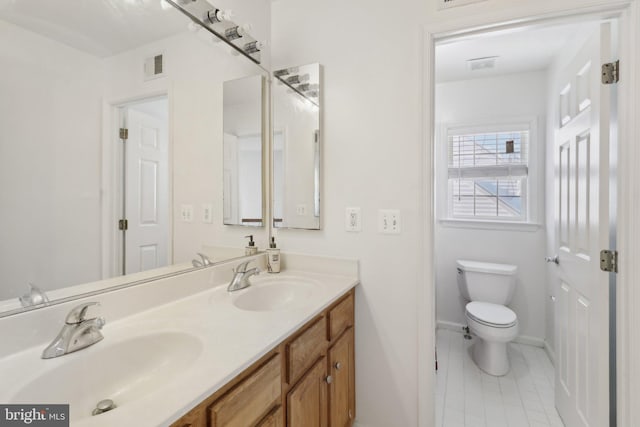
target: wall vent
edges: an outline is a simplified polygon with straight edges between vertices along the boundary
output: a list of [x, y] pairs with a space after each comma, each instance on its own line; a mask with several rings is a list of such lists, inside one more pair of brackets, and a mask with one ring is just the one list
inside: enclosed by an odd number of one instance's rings
[[438, 9], [443, 10], [441, 9], [446, 9], [454, 7], [466, 5], [481, 2], [486, 0], [438, 0]]
[[475, 58], [467, 60], [467, 65], [470, 71], [488, 70], [496, 68], [496, 61], [498, 58], [498, 56], [487, 57]]
[[144, 76], [145, 80], [154, 79], [163, 76], [165, 71], [164, 57], [165, 56], [161, 53], [149, 57], [145, 59], [144, 64]]

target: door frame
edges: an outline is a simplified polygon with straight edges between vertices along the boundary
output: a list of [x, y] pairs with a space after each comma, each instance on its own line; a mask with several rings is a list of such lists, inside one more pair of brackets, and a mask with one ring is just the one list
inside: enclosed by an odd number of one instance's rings
[[174, 198], [173, 179], [173, 98], [170, 87], [169, 90], [151, 91], [127, 97], [108, 100], [103, 99], [102, 118], [102, 146], [101, 179], [102, 184], [101, 199], [101, 238], [102, 242], [101, 271], [102, 279], [107, 279], [121, 275], [121, 265], [117, 262], [121, 254], [121, 242], [118, 231], [115, 226], [121, 217], [121, 210], [122, 204], [115, 201], [115, 195], [121, 192], [121, 180], [120, 161], [122, 157], [122, 144], [119, 137], [119, 129], [121, 125], [121, 109], [128, 105], [162, 97], [167, 98], [168, 108], [168, 209], [169, 233], [168, 256], [169, 264], [172, 264], [173, 256], [173, 239], [174, 229], [173, 218], [174, 214], [173, 203]]
[[633, 307], [640, 304], [640, 290], [634, 289], [633, 284], [640, 282], [640, 263], [633, 261], [640, 260], [640, 224], [634, 224], [634, 218], [640, 217], [640, 165], [640, 146], [633, 143], [632, 135], [640, 135], [640, 115], [640, 45], [640, 0], [609, 1], [605, 0], [568, 0], [559, 4], [529, 2], [515, 8], [486, 8], [486, 13], [478, 13], [422, 26], [421, 64], [422, 88], [422, 163], [421, 170], [422, 196], [420, 210], [422, 233], [419, 262], [423, 267], [419, 273], [419, 284], [417, 289], [418, 329], [418, 424], [422, 427], [432, 426], [435, 419], [435, 284], [434, 242], [435, 202], [435, 43], [446, 38], [470, 35], [506, 27], [522, 26], [545, 22], [568, 22], [590, 16], [619, 17], [620, 39], [619, 53], [622, 77], [618, 85], [618, 116], [617, 215], [617, 248], [620, 254], [617, 279], [616, 312], [617, 418], [619, 426], [631, 425], [631, 420], [640, 418], [640, 365], [632, 361], [640, 359], [640, 328], [632, 327], [640, 324], [640, 312], [634, 312]]

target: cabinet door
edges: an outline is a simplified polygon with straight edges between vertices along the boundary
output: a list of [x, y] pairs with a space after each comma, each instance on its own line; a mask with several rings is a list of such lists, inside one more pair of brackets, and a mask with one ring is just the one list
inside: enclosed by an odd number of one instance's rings
[[353, 328], [349, 328], [341, 337], [329, 350], [328, 356], [329, 360], [329, 372], [333, 380], [329, 387], [329, 418], [331, 427], [346, 427], [351, 426], [355, 415], [355, 380], [354, 357], [354, 339]]
[[327, 427], [327, 387], [326, 358], [322, 357], [311, 369], [307, 374], [303, 376], [300, 380], [287, 395], [287, 427]]

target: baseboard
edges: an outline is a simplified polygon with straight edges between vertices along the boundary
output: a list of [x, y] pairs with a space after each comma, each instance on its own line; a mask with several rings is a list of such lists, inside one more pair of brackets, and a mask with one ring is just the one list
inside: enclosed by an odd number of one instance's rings
[[[518, 335], [514, 340], [514, 342], [521, 344], [529, 345], [546, 349], [546, 344], [545, 340], [540, 338], [522, 335]], [[466, 325], [454, 322], [443, 321], [437, 320], [437, 329], [454, 330], [452, 331], [461, 332]]]

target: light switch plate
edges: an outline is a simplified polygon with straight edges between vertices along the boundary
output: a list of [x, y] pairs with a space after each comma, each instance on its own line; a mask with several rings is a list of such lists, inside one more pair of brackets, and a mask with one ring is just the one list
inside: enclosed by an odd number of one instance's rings
[[345, 230], [351, 232], [358, 232], [362, 231], [361, 214], [361, 209], [358, 207], [347, 207], [345, 213]]
[[194, 214], [193, 205], [189, 204], [184, 204], [182, 205], [181, 206], [181, 216], [182, 222], [193, 222], [193, 216]]
[[207, 204], [202, 204], [202, 219], [203, 223], [211, 223], [213, 222], [212, 213], [212, 204], [210, 203], [205, 203]]
[[378, 232], [386, 234], [400, 234], [401, 230], [401, 219], [399, 210], [391, 209], [382, 209], [378, 211]]

